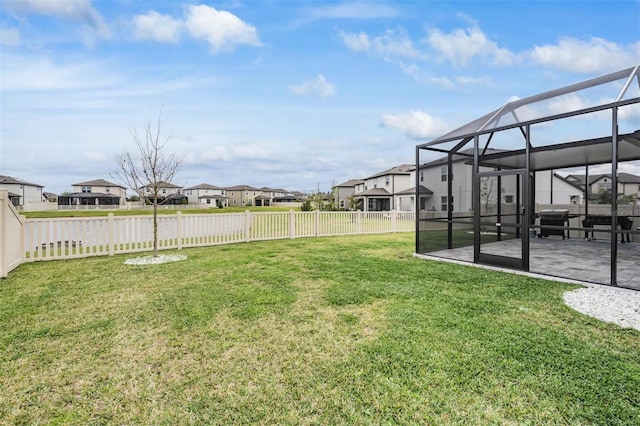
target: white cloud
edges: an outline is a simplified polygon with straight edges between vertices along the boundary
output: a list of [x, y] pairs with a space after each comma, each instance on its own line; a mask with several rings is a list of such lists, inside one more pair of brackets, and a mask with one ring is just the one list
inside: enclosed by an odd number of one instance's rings
[[344, 3], [328, 6], [309, 9], [307, 12], [308, 17], [312, 20], [329, 18], [330, 19], [364, 19], [389, 18], [397, 16], [398, 12], [396, 9], [384, 4], [368, 2], [347, 2]]
[[372, 37], [363, 32], [357, 34], [340, 32], [340, 36], [347, 47], [352, 50], [357, 51], [369, 51], [381, 57], [399, 57], [417, 59], [427, 59], [427, 55], [415, 48], [412, 41], [403, 29], [393, 30], [389, 29], [383, 35]]
[[56, 17], [67, 20], [81, 22], [94, 29], [99, 36], [104, 37], [108, 36], [109, 32], [108, 28], [99, 12], [93, 7], [90, 0], [63, 0], [59, 1], [45, 0], [21, 0], [6, 3], [9, 9], [18, 14], [36, 14]]
[[340, 36], [345, 44], [350, 50], [357, 51], [367, 51], [371, 46], [368, 35], [366, 33], [362, 32], [358, 34], [340, 32]]
[[244, 22], [236, 16], [226, 11], [219, 11], [212, 7], [204, 5], [195, 6], [191, 5], [188, 9], [186, 20], [186, 26], [189, 32], [194, 38], [198, 38], [206, 40], [209, 44], [213, 53], [224, 51], [232, 51], [238, 45], [260, 46], [261, 44], [255, 27]]
[[575, 111], [592, 106], [578, 95], [573, 93], [551, 99], [547, 107], [548, 113], [553, 114], [560, 114], [572, 111]]
[[290, 86], [289, 89], [292, 93], [303, 96], [311, 95], [316, 96], [323, 98], [329, 97], [335, 95], [336, 91], [335, 86], [334, 86], [326, 81], [323, 75], [319, 74], [315, 80], [309, 80], [304, 82], [300, 85], [296, 86]]
[[132, 20], [134, 26], [134, 30], [136, 38], [146, 40], [152, 40], [162, 42], [178, 42], [183, 25], [183, 23], [168, 15], [161, 14], [153, 10], [144, 15], [136, 15]]
[[82, 63], [58, 64], [45, 57], [32, 57], [24, 55], [15, 55], [3, 53], [0, 65], [0, 72], [3, 76], [0, 80], [0, 87], [3, 91], [32, 90], [54, 90], [77, 89], [100, 88], [114, 85], [117, 80], [112, 73], [104, 72], [105, 64], [88, 62]]
[[387, 127], [393, 128], [402, 131], [408, 136], [415, 139], [421, 139], [438, 136], [450, 130], [448, 125], [441, 119], [433, 117], [426, 113], [421, 111], [412, 111], [407, 114], [385, 114], [382, 118], [382, 124]]
[[533, 62], [564, 71], [586, 73], [604, 72], [636, 65], [640, 60], [640, 42], [625, 47], [601, 38], [594, 37], [587, 41], [569, 37], [562, 37], [556, 45], [536, 46], [527, 53]]
[[18, 29], [13, 27], [8, 27], [2, 26], [0, 29], [0, 45], [10, 47], [14, 47], [20, 45], [20, 33]]
[[425, 40], [429, 45], [455, 66], [465, 66], [470, 64], [474, 60], [481, 58], [485, 58], [497, 65], [508, 65], [514, 62], [516, 56], [508, 50], [503, 48], [499, 48], [495, 42], [488, 40], [485, 34], [477, 27], [465, 29], [457, 29], [451, 33], [446, 34], [438, 29], [432, 29]]

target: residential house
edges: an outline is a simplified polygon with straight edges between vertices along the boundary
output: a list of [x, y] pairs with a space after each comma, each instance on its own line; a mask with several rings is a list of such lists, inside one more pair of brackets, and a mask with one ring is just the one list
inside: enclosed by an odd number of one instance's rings
[[399, 193], [407, 190], [415, 186], [412, 178], [415, 165], [411, 164], [403, 164], [365, 178], [360, 182], [355, 183], [353, 197], [356, 200], [361, 200], [358, 204], [357, 208], [366, 211], [380, 211], [397, 210], [399, 207], [399, 201], [398, 197]]
[[88, 181], [72, 184], [72, 192], [58, 196], [58, 205], [102, 205], [123, 206], [126, 202], [126, 189], [122, 186], [104, 179], [96, 179]]
[[282, 189], [275, 189], [267, 187], [260, 188], [261, 194], [255, 198], [254, 206], [270, 206], [276, 198], [279, 199], [287, 195], [287, 191]]
[[43, 201], [46, 202], [53, 203], [57, 204], [58, 200], [58, 195], [54, 193], [48, 192], [43, 192]]
[[189, 204], [205, 204], [210, 205], [213, 207], [227, 207], [229, 199], [226, 195], [226, 189], [205, 183], [198, 185], [184, 189], [183, 193], [187, 198]]
[[343, 210], [349, 210], [355, 207], [354, 200], [355, 189], [358, 184], [364, 183], [363, 179], [351, 179], [333, 187], [333, 196], [336, 203], [337, 208]]
[[9, 176], [0, 175], [0, 189], [7, 190], [9, 193], [9, 198], [14, 206], [24, 206], [27, 204], [38, 203], [42, 203], [44, 199], [43, 192], [43, 186], [27, 182], [20, 179]]
[[[620, 172], [618, 174], [617, 196], [635, 197], [636, 203], [640, 200], [640, 176], [628, 173]], [[602, 191], [611, 193], [612, 187], [612, 179], [611, 174], [595, 174], [589, 176], [589, 192], [591, 196], [590, 200], [599, 198]], [[586, 175], [571, 174], [566, 176], [566, 180], [570, 181], [584, 190], [585, 187]]]
[[262, 195], [262, 191], [260, 189], [247, 185], [238, 185], [225, 188], [227, 197], [229, 198], [229, 206], [233, 207], [254, 206], [256, 197]]
[[[173, 205], [188, 204], [188, 199], [182, 192], [182, 187], [168, 182], [160, 181], [158, 184], [159, 191], [157, 195], [158, 200], [158, 204]], [[152, 199], [153, 194], [151, 185], [147, 185], [137, 189], [140, 197], [145, 199], [149, 202], [152, 202], [151, 197]]]

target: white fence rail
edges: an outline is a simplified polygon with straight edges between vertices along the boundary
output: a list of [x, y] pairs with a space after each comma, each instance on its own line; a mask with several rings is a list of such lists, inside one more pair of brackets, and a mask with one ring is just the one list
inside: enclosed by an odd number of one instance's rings
[[[288, 212], [255, 212], [212, 214], [168, 214], [158, 215], [158, 249], [180, 249], [187, 247], [208, 246], [253, 241], [327, 236], [403, 232], [415, 231], [414, 212], [296, 212], [292, 210]], [[93, 217], [31, 219], [22, 219], [20, 230], [9, 240], [9, 245], [17, 247], [21, 255], [20, 263], [45, 260], [52, 260], [151, 251], [153, 246], [153, 219], [152, 215], [136, 216], [116, 216], [111, 213], [107, 216]], [[2, 239], [10, 235], [3, 232]]]

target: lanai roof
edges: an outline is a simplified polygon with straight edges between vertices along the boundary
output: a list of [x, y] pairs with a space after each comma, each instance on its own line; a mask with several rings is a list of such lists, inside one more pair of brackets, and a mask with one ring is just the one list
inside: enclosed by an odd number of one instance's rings
[[[424, 148], [447, 142], [471, 138], [477, 134], [484, 134], [511, 128], [521, 127], [527, 124], [538, 123], [575, 115], [587, 113], [640, 102], [639, 92], [640, 88], [640, 64], [636, 66], [543, 93], [510, 102], [499, 108], [438, 138], [419, 146]], [[552, 105], [567, 96], [596, 91], [598, 96], [583, 96], [572, 111], [567, 109], [559, 112]]]

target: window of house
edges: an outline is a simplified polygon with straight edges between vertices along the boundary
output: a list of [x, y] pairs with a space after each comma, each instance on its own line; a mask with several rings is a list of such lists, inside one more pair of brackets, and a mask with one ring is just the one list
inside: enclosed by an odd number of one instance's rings
[[443, 166], [441, 169], [441, 180], [442, 182], [446, 182], [447, 180], [447, 166]]
[[580, 196], [574, 195], [570, 197], [570, 204], [579, 204], [580, 198]]
[[345, 200], [340, 200], [339, 205], [340, 208], [345, 208]]
[[504, 200], [505, 203], [508, 204], [512, 204], [514, 201], [514, 196], [512, 195], [505, 195]]
[[603, 182], [605, 183], [599, 183], [598, 186], [598, 190], [611, 190], [612, 186], [611, 187], [611, 183]]
[[[441, 211], [448, 211], [447, 196], [442, 196], [441, 199]], [[453, 205], [453, 202], [454, 200], [452, 195], [451, 200], [451, 205]]]
[[424, 180], [424, 171], [420, 171], [420, 182], [423, 182]]
[[373, 182], [373, 188], [377, 188], [377, 178], [375, 178]]
[[206, 203], [209, 204], [211, 204], [211, 199], [206, 199]]
[[83, 186], [81, 190], [82, 193], [90, 193], [92, 192], [92, 188], [89, 186]]
[[162, 190], [163, 195], [164, 194], [166, 194], [166, 190], [164, 187]]
[[106, 193], [110, 193], [110, 188], [108, 187], [106, 187], [105, 190]]
[[386, 176], [385, 179], [385, 186], [387, 186], [388, 187], [390, 183], [390, 176]]

